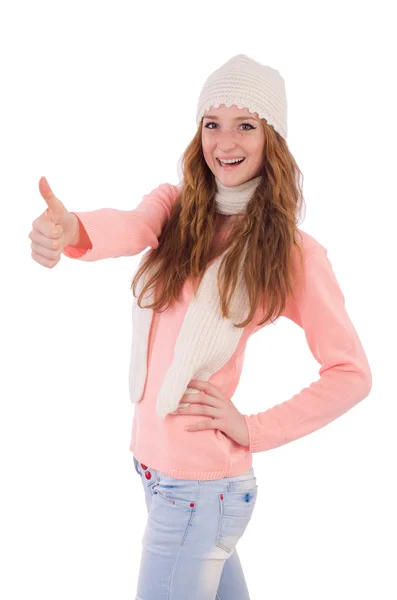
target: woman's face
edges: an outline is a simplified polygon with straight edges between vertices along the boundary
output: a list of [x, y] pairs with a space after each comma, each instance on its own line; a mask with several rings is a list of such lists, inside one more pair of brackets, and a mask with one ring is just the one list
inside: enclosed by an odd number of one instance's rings
[[[217, 108], [212, 107], [204, 113], [202, 129], [202, 144], [203, 152], [207, 165], [224, 186], [234, 186], [239, 185], [261, 174], [263, 166], [265, 133], [257, 113], [252, 113], [245, 109], [240, 109], [234, 105], [227, 107], [223, 104]], [[236, 166], [222, 166], [219, 159], [244, 158], [243, 162]]]

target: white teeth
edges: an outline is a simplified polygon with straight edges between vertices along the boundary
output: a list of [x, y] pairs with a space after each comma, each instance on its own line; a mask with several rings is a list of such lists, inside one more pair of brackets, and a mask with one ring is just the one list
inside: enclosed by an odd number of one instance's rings
[[245, 159], [243, 158], [239, 158], [241, 159], [235, 159], [223, 160], [219, 159], [220, 162], [222, 166], [225, 164], [232, 164], [236, 163], [241, 162]]

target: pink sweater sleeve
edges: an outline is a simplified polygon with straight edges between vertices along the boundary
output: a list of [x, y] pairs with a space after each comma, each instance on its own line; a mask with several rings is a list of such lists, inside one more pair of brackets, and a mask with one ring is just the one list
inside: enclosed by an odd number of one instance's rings
[[372, 375], [366, 355], [357, 333], [345, 309], [345, 300], [334, 273], [325, 248], [320, 244], [307, 260], [305, 266], [305, 275], [306, 289], [301, 292], [296, 302], [291, 301], [289, 310], [284, 314], [303, 328], [308, 345], [313, 356], [321, 366], [319, 370], [320, 378], [286, 401], [255, 415], [243, 415], [248, 426], [250, 441], [249, 448], [250, 452], [258, 452], [275, 448], [307, 435], [323, 427], [346, 412], [368, 395], [372, 385]]
[[80, 222], [81, 240], [81, 245], [75, 246], [65, 246], [62, 253], [71, 258], [79, 259], [85, 261], [93, 261], [113, 257], [130, 256], [138, 254], [148, 247], [157, 248], [162, 230], [170, 214], [172, 206], [178, 196], [180, 188], [172, 184], [164, 183], [145, 195], [136, 208], [127, 211], [110, 208], [104, 208], [88, 212], [74, 212]]

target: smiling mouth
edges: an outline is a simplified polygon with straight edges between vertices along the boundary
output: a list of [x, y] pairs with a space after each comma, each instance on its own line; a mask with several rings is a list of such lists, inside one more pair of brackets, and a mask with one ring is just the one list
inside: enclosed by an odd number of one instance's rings
[[245, 156], [244, 159], [234, 163], [225, 163], [223, 164], [221, 163], [219, 158], [216, 159], [218, 163], [222, 169], [231, 170], [236, 168], [240, 165], [245, 161]]

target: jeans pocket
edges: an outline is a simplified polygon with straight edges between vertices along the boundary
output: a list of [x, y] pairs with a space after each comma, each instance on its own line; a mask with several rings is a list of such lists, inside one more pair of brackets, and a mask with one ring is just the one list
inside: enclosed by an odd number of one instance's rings
[[232, 489], [219, 494], [219, 524], [216, 542], [217, 546], [223, 549], [230, 554], [234, 549], [237, 543], [243, 535], [252, 516], [254, 508], [256, 503], [258, 487], [255, 478], [248, 480], [232, 483]]
[[242, 492], [249, 491], [253, 489], [257, 488], [256, 477], [254, 476], [250, 476], [249, 479], [233, 480], [228, 484], [227, 489], [229, 491], [238, 492]]
[[154, 488], [154, 495], [158, 496], [160, 502], [162, 502], [171, 507], [177, 507], [182, 508], [191, 512], [195, 507], [195, 502], [194, 493], [189, 485], [186, 490], [182, 489], [187, 486], [180, 480], [174, 485], [169, 483], [169, 478], [164, 478], [167, 479], [167, 483], [160, 477]]
[[160, 501], [165, 502], [169, 506], [173, 506], [185, 509], [186, 510], [192, 511], [195, 505], [194, 500], [187, 500], [179, 498], [176, 498], [172, 496], [166, 495], [156, 487], [154, 494], [158, 497]]

